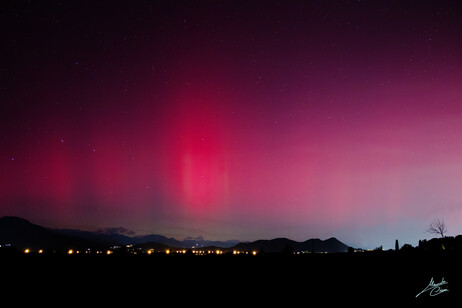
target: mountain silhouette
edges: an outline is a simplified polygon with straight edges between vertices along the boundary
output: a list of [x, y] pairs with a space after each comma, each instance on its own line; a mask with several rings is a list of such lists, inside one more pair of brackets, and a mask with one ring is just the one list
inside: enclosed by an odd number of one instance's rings
[[188, 238], [181, 241], [161, 235], [152, 234], [139, 236], [131, 236], [115, 233], [85, 231], [76, 229], [50, 229], [34, 224], [23, 218], [11, 216], [0, 217], [0, 245], [10, 244], [19, 249], [54, 249], [61, 250], [75, 248], [103, 248], [116, 245], [136, 245], [149, 244], [152, 246], [157, 243], [166, 247], [184, 248], [203, 247], [213, 245], [225, 248], [228, 248], [240, 242], [235, 240], [225, 241], [211, 241], [205, 240], [201, 237], [197, 238]]
[[303, 242], [299, 242], [284, 238], [277, 238], [269, 240], [258, 240], [253, 242], [223, 241], [209, 241], [205, 240], [201, 237], [195, 238], [187, 238], [182, 241], [160, 235], [153, 234], [141, 236], [129, 236], [115, 233], [109, 234], [102, 232], [94, 232], [71, 229], [49, 229], [32, 223], [22, 218], [9, 216], [0, 217], [0, 245], [10, 244], [19, 249], [54, 249], [58, 250], [96, 248], [103, 248], [115, 245], [126, 245], [130, 244], [149, 249], [186, 248], [212, 247], [245, 251], [282, 252], [346, 252], [349, 247], [335, 238], [331, 238], [324, 241], [317, 239], [311, 239]]
[[100, 243], [89, 241], [84, 239], [60, 234], [51, 230], [35, 224], [33, 224], [26, 220], [18, 217], [8, 216], [0, 217], [0, 244], [9, 244], [19, 249], [25, 249], [27, 248], [35, 250], [42, 249], [54, 249], [61, 250], [73, 248], [90, 248], [98, 246]]
[[116, 233], [104, 233], [100, 232], [84, 231], [76, 229], [55, 229], [53, 230], [60, 234], [87, 239], [87, 240], [103, 242], [109, 245], [127, 245], [129, 244], [136, 245], [155, 242], [161, 244], [171, 247], [186, 248], [216, 246], [227, 248], [235, 245], [240, 242], [235, 240], [223, 241], [212, 241], [206, 240], [200, 237], [198, 238], [187, 238], [182, 241], [172, 238], [167, 237], [162, 235], [152, 234], [137, 236], [129, 236]]
[[268, 240], [259, 240], [248, 243], [241, 243], [233, 247], [233, 249], [238, 250], [251, 251], [276, 252], [292, 251], [295, 252], [327, 252], [331, 253], [338, 252], [347, 252], [349, 247], [337, 239], [333, 237], [326, 240], [312, 239], [302, 242], [295, 241], [285, 238], [279, 238]]

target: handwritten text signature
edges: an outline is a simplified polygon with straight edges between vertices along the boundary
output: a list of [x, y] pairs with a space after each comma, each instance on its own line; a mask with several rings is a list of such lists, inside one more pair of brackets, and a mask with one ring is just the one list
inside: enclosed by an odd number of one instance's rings
[[449, 283], [444, 280], [444, 277], [443, 277], [441, 282], [439, 283], [434, 283], [433, 276], [430, 281], [430, 282], [425, 289], [415, 296], [417, 297], [423, 293], [428, 292], [430, 296], [435, 296], [441, 294], [441, 293], [449, 291], [444, 285], [446, 285]]

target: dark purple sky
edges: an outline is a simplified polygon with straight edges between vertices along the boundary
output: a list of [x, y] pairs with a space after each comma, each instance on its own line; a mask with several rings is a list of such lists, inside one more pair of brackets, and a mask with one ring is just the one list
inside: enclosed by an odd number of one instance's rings
[[445, 219], [450, 235], [462, 234], [462, 7], [458, 1], [51, 1], [47, 2], [3, 1], [0, 5], [1, 53], [0, 72], [0, 215], [18, 215], [45, 226], [89, 229], [122, 226], [139, 234], [156, 233], [179, 238], [202, 235], [206, 238], [252, 240], [260, 238], [287, 237], [297, 240], [335, 236], [349, 245], [368, 247], [393, 247], [395, 239], [415, 245], [419, 239], [431, 237], [423, 232], [433, 218]]

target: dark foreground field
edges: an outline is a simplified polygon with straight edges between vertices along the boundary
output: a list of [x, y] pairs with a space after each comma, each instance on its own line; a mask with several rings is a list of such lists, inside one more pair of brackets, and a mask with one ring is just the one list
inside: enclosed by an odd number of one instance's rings
[[[47, 303], [52, 305], [77, 304], [96, 306], [100, 304], [106, 307], [121, 302], [132, 306], [141, 305], [179, 305], [218, 306], [230, 304], [240, 306], [282, 305], [286, 307], [297, 304], [306, 306], [356, 303], [360, 304], [407, 303], [421, 304], [432, 303], [438, 304], [460, 299], [462, 291], [461, 255], [457, 253], [420, 254], [408, 254], [389, 252], [375, 253], [360, 253], [288, 255], [226, 256], [173, 256], [169, 255], [145, 256], [37, 256], [26, 255], [1, 258], [2, 295], [20, 303]], [[435, 287], [415, 297], [428, 286], [432, 277]], [[446, 284], [436, 287], [444, 279]]]

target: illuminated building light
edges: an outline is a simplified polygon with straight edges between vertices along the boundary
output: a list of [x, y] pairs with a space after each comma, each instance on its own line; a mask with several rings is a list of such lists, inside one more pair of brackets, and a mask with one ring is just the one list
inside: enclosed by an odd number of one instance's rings
[[25, 253], [27, 254], [30, 253], [30, 249], [25, 249], [24, 252]]
[[68, 254], [71, 255], [75, 252], [71, 249], [69, 251], [68, 249]]
[[168, 255], [169, 253], [170, 255], [170, 250], [168, 248], [165, 253]]
[[253, 256], [257, 255], [257, 251], [252, 251], [252, 255], [255, 255]]
[[43, 250], [41, 249], [37, 251], [39, 252], [37, 253], [42, 254], [43, 252]]
[[107, 250], [106, 254], [108, 255], [112, 254], [112, 251], [111, 250]]

